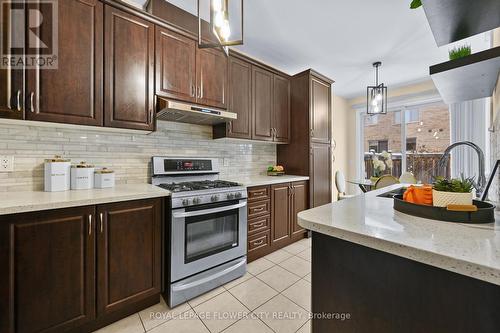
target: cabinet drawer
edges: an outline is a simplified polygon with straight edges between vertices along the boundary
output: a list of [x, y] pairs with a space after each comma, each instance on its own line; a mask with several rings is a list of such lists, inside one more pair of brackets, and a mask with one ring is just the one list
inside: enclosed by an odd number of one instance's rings
[[251, 237], [249, 237], [248, 242], [248, 252], [250, 252], [266, 247], [270, 246], [270, 230], [263, 232], [255, 235]]
[[250, 220], [248, 220], [248, 234], [251, 235], [266, 230], [270, 228], [270, 217], [268, 214], [267, 216], [263, 216]]
[[270, 213], [270, 200], [264, 200], [266, 201], [253, 202], [249, 203], [248, 206], [248, 218], [251, 219], [249, 218], [265, 215], [269, 215]]
[[248, 200], [249, 202], [261, 200], [265, 200], [270, 198], [270, 187], [268, 186], [260, 186], [262, 187], [257, 187], [249, 188], [248, 191]]

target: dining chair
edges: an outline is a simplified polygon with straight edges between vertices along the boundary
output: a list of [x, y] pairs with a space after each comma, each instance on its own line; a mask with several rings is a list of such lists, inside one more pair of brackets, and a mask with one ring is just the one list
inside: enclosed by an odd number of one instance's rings
[[400, 184], [401, 183], [412, 184], [416, 184], [417, 182], [417, 180], [413, 174], [414, 173], [408, 172], [403, 172], [399, 179]]
[[383, 175], [376, 181], [375, 185], [375, 189], [379, 189], [385, 187], [399, 183], [399, 180], [395, 177], [391, 175]]
[[338, 200], [341, 200], [353, 197], [355, 195], [348, 195], [344, 192], [346, 192], [346, 182], [344, 173], [342, 171], [338, 170], [335, 174], [335, 183], [338, 193]]

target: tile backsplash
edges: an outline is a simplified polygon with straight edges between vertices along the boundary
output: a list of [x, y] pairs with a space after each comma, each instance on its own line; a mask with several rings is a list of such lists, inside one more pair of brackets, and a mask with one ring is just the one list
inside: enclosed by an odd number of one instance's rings
[[276, 163], [276, 146], [272, 144], [230, 140], [212, 140], [212, 127], [206, 126], [160, 121], [156, 132], [148, 134], [131, 131], [120, 131], [81, 126], [71, 126], [55, 124], [39, 124], [28, 122], [5, 121], [0, 123], [0, 155], [14, 155], [14, 172], [0, 174], [0, 191], [43, 190], [43, 167], [44, 159], [59, 155], [71, 158], [73, 163], [85, 161], [98, 167], [107, 167], [115, 171], [117, 184], [149, 182], [150, 176], [150, 161], [152, 156], [187, 156], [220, 158], [221, 178], [230, 178], [260, 175], [264, 174], [267, 165]]

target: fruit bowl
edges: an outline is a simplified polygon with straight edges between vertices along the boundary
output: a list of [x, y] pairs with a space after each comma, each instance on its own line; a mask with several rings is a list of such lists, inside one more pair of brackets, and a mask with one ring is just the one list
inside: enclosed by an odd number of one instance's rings
[[270, 176], [281, 176], [285, 175], [285, 172], [283, 171], [267, 171], [267, 175]]
[[267, 169], [267, 175], [270, 176], [281, 176], [285, 174], [284, 167], [280, 165], [275, 165], [277, 166], [269, 166]]

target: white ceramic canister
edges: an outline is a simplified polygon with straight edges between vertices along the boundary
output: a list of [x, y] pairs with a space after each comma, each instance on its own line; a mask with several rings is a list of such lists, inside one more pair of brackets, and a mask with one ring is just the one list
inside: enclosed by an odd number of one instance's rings
[[85, 162], [80, 162], [79, 164], [71, 166], [71, 189], [74, 190], [92, 189], [94, 186], [94, 166], [90, 165]]
[[94, 187], [99, 189], [106, 188], [111, 188], [115, 186], [115, 172], [106, 168], [104, 168], [100, 170], [96, 170], [94, 176]]
[[64, 159], [60, 156], [56, 156], [51, 159], [46, 159], [44, 165], [44, 191], [49, 192], [65, 191], [70, 190], [70, 184], [71, 180], [70, 176], [71, 172], [71, 159]]

